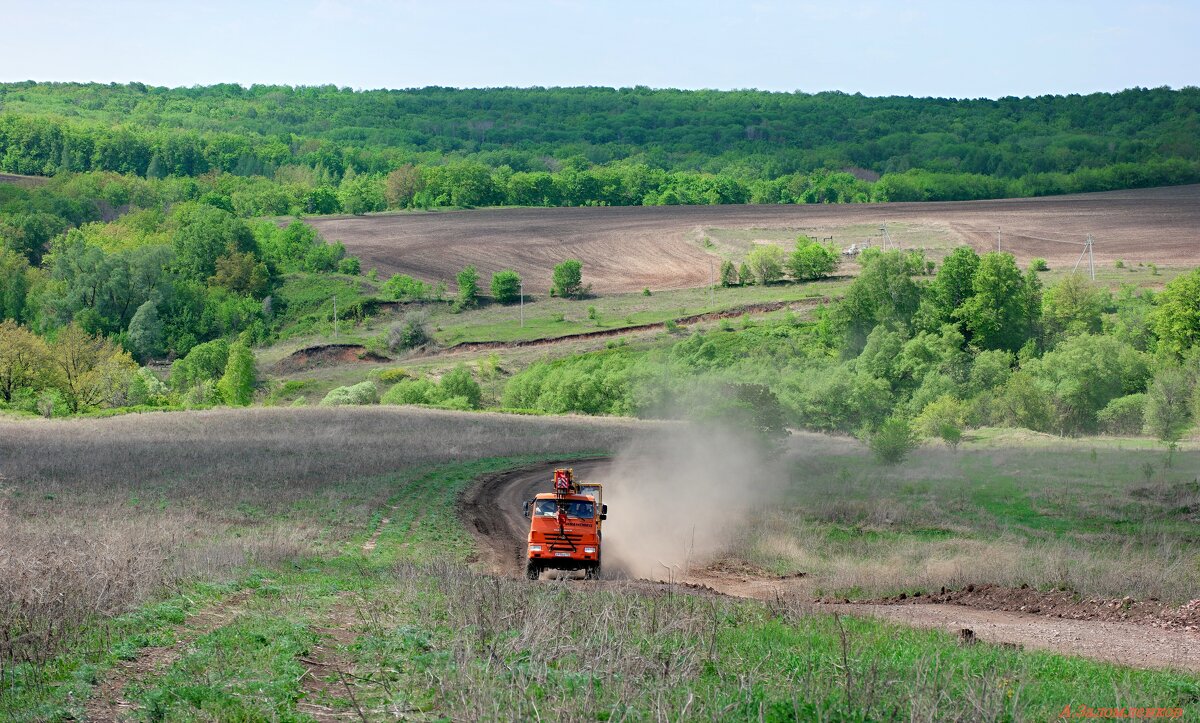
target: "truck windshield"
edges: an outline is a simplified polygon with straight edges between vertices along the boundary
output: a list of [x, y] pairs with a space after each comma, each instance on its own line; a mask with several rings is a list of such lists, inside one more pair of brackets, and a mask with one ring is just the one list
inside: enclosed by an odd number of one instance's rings
[[[568, 517], [587, 519], [594, 518], [594, 504], [589, 501], [577, 501], [573, 500], [564, 503], [566, 513]], [[556, 500], [551, 499], [547, 500], [537, 500], [536, 505], [536, 515], [554, 517], [558, 512], [558, 504]]]

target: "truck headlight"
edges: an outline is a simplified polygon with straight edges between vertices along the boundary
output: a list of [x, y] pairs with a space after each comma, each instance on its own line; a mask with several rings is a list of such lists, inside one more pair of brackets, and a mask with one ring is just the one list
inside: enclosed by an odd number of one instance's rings
[[597, 548], [593, 547], [585, 547], [583, 551], [587, 554], [595, 554]]
[[542, 547], [541, 545], [531, 544], [528, 549], [532, 552], [540, 552], [542, 551]]

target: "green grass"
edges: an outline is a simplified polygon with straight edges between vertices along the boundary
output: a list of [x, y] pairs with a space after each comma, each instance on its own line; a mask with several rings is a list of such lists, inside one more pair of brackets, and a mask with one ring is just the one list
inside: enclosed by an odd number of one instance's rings
[[[830, 617], [785, 600], [766, 603], [613, 587], [599, 589], [561, 584], [538, 584], [471, 573], [465, 566], [474, 547], [456, 512], [457, 495], [480, 474], [547, 459], [525, 457], [488, 459], [429, 468], [362, 481], [368, 487], [391, 489], [387, 502], [358, 533], [347, 536], [325, 556], [297, 560], [274, 569], [252, 571], [228, 586], [195, 586], [120, 619], [117, 629], [57, 660], [50, 673], [35, 681], [8, 680], [0, 694], [0, 708], [17, 720], [59, 720], [79, 715], [86, 691], [117, 659], [134, 657], [142, 646], [171, 644], [186, 634], [185, 618], [242, 589], [254, 592], [213, 631], [188, 639], [177, 660], [134, 683], [126, 692], [147, 720], [309, 720], [300, 702], [315, 702], [341, 712], [462, 718], [648, 719], [658, 717], [741, 720], [835, 719], [854, 720], [906, 719], [922, 708], [936, 718], [1015, 720], [1052, 718], [1066, 703], [1195, 706], [1200, 702], [1200, 680], [1183, 673], [1147, 671], [984, 644], [963, 648], [948, 634], [864, 619]], [[1017, 479], [987, 481], [967, 496], [979, 511], [981, 527], [1015, 511], [1031, 535], [1052, 531], [1014, 502], [1033, 493], [1032, 486]], [[825, 539], [830, 546], [945, 540], [953, 532], [916, 521], [899, 530], [861, 529], [851, 524], [827, 524]], [[944, 501], [962, 487], [958, 469], [924, 468], [891, 485], [895, 499]], [[328, 674], [318, 698], [300, 682], [312, 654], [347, 675], [353, 700], [339, 676]], [[865, 493], [840, 470], [875, 473], [863, 455], [833, 456], [829, 474], [856, 497]], [[352, 643], [336, 643], [321, 631], [332, 626], [350, 630]], [[1053, 475], [1080, 466], [1079, 451], [1067, 454]], [[378, 531], [377, 549], [365, 555], [360, 547]], [[793, 492], [794, 500], [814, 499], [815, 488]], [[1097, 464], [1113, 461], [1102, 451]]]

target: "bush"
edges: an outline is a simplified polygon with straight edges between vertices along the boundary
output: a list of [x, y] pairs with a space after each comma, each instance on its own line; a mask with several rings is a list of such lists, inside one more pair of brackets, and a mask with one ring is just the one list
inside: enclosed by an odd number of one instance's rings
[[438, 386], [426, 379], [401, 380], [390, 388], [383, 396], [382, 403], [398, 405], [415, 404], [425, 404], [430, 405], [440, 403], [444, 398]]
[[460, 364], [442, 377], [439, 386], [443, 394], [443, 398], [447, 400], [460, 397], [466, 400], [470, 408], [479, 408], [482, 395], [481, 387], [475, 380], [465, 365]]
[[875, 433], [870, 436], [869, 445], [877, 460], [885, 465], [894, 465], [901, 462], [918, 446], [917, 439], [910, 426], [908, 420], [902, 417], [894, 416], [884, 421]]
[[337, 264], [338, 273], [349, 275], [359, 275], [361, 271], [361, 263], [358, 257], [348, 256], [339, 260]]
[[582, 291], [582, 264], [580, 260], [569, 259], [555, 266], [553, 272], [551, 293], [562, 298], [568, 298], [580, 295]]
[[478, 270], [472, 265], [468, 265], [459, 272], [456, 277], [458, 288], [456, 306], [460, 308], [474, 307], [478, 301], [479, 290], [478, 286], [479, 278]]
[[927, 405], [914, 420], [913, 427], [916, 433], [926, 439], [941, 439], [952, 448], [956, 448], [962, 437], [962, 431], [966, 421], [967, 411], [965, 403], [949, 395], [943, 395]]
[[782, 248], [773, 244], [758, 245], [747, 256], [748, 269], [757, 283], [763, 285], [773, 283], [783, 278], [783, 267], [785, 259], [785, 254]]
[[1029, 268], [1035, 272], [1048, 270], [1048, 264], [1045, 258], [1038, 257], [1031, 259]]
[[798, 281], [814, 280], [828, 277], [835, 271], [840, 263], [840, 253], [831, 245], [822, 245], [810, 238], [802, 235], [797, 240], [795, 249], [787, 261], [788, 268], [793, 278]]
[[371, 381], [365, 381], [351, 386], [333, 388], [320, 403], [321, 406], [362, 405], [377, 404], [379, 400], [377, 387]]
[[517, 301], [520, 297], [521, 283], [521, 276], [515, 270], [503, 270], [492, 274], [490, 288], [493, 299], [498, 303], [507, 304]]
[[1145, 410], [1147, 394], [1139, 393], [1116, 398], [1111, 401], [1097, 414], [1097, 418], [1102, 428], [1106, 433], [1116, 435], [1135, 435], [1141, 433], [1145, 422]]
[[379, 382], [385, 384], [392, 384], [409, 378], [409, 374], [405, 369], [397, 367], [381, 371], [377, 377]]
[[402, 274], [396, 274], [391, 277], [381, 286], [380, 291], [388, 298], [399, 301], [421, 301], [430, 298], [431, 290], [429, 285], [410, 276]]
[[423, 311], [409, 311], [401, 321], [392, 325], [388, 333], [388, 348], [394, 353], [419, 347], [429, 343], [431, 339], [428, 327], [428, 314]]
[[720, 269], [720, 285], [723, 287], [731, 287], [737, 285], [738, 281], [737, 274], [737, 270], [733, 262], [727, 259], [722, 262]]

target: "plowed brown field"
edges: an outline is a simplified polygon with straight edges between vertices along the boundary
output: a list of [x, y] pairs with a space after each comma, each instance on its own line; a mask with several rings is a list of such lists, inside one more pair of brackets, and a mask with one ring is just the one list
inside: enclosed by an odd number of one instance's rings
[[1023, 262], [1035, 256], [1048, 259], [1052, 267], [1076, 262], [1088, 233], [1094, 236], [1096, 264], [1110, 264], [1115, 260], [1185, 266], [1200, 262], [1200, 185], [1039, 198], [984, 201], [841, 205], [560, 208], [497, 209], [309, 219], [328, 239], [342, 241], [351, 253], [362, 257], [364, 270], [375, 266], [383, 274], [402, 272], [428, 280], [452, 281], [457, 270], [475, 263], [486, 282], [492, 271], [514, 267], [527, 281], [528, 293], [545, 293], [553, 265], [569, 257], [583, 260], [586, 280], [598, 291], [700, 287], [708, 282], [711, 262], [721, 260], [698, 243], [708, 229], [755, 229], [792, 230], [823, 236], [832, 234], [840, 245], [863, 239], [863, 228], [887, 223], [922, 229], [921, 237], [940, 239], [947, 247], [967, 242], [981, 251], [995, 248], [997, 227], [1001, 229], [1001, 246]]

